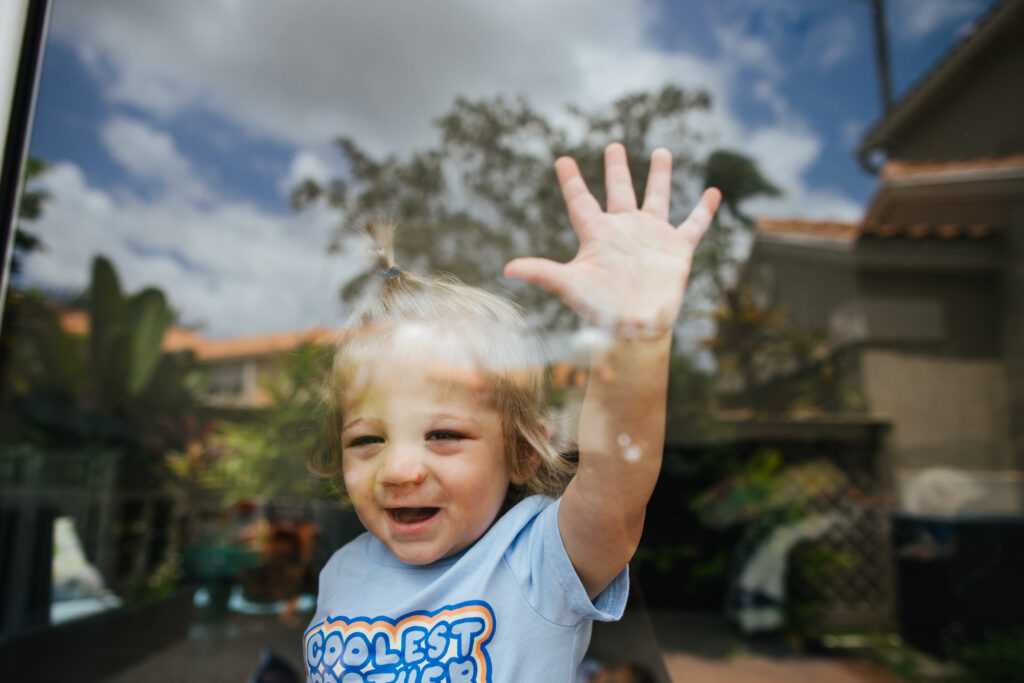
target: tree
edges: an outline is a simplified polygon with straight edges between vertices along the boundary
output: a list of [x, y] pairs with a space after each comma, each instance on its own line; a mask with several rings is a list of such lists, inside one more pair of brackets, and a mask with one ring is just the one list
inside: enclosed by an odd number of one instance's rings
[[[396, 256], [401, 267], [454, 274], [469, 284], [493, 288], [505, 262], [518, 255], [535, 254], [566, 261], [576, 253], [576, 238], [570, 226], [551, 162], [563, 153], [575, 157], [595, 196], [603, 201], [603, 149], [609, 141], [620, 140], [626, 147], [637, 194], [642, 197], [649, 157], [655, 142], [669, 146], [675, 158], [674, 207], [679, 216], [685, 215], [696, 195], [703, 165], [690, 151], [699, 136], [687, 124], [690, 113], [710, 107], [709, 94], [668, 85], [657, 92], [629, 94], [613, 102], [607, 110], [587, 112], [571, 106], [569, 112], [581, 125], [584, 133], [576, 137], [549, 122], [524, 99], [509, 100], [503, 97], [474, 101], [460, 97], [436, 123], [441, 138], [436, 146], [407, 155], [376, 158], [349, 137], [338, 138], [337, 145], [349, 169], [348, 176], [321, 183], [308, 179], [294, 187], [291, 204], [299, 210], [321, 200], [341, 211], [344, 218], [329, 248], [337, 251], [371, 218], [393, 219], [400, 227]], [[502, 282], [543, 325], [560, 330], [574, 324], [574, 317], [549, 295], [519, 282]], [[341, 292], [344, 301], [354, 300], [367, 285], [369, 272], [349, 282]]]
[[226, 504], [231, 505], [248, 498], [268, 499], [291, 496], [328, 496], [331, 491], [330, 483], [312, 476], [306, 466], [307, 456], [323, 446], [323, 377], [329, 373], [332, 358], [329, 347], [306, 344], [290, 352], [277, 354], [275, 370], [261, 376], [261, 384], [269, 396], [269, 403], [248, 420], [236, 422], [223, 420], [208, 430], [195, 432], [183, 452], [168, 454], [168, 463], [186, 487], [206, 486], [221, 493]]
[[799, 408], [839, 410], [856, 405], [858, 398], [845, 391], [833, 360], [827, 359], [828, 335], [824, 330], [804, 330], [793, 325], [786, 310], [761, 304], [755, 286], [745, 282], [738, 272], [738, 265], [729, 256], [728, 247], [737, 231], [749, 231], [755, 221], [741, 209], [743, 202], [753, 197], [779, 195], [779, 190], [761, 175], [749, 159], [731, 152], [717, 150], [708, 160], [705, 172], [706, 183], [728, 189], [723, 205], [706, 239], [714, 243], [701, 256], [710, 262], [703, 269], [714, 283], [717, 305], [712, 315], [716, 332], [703, 343], [715, 354], [720, 393], [735, 407], [746, 407], [773, 412], [784, 412]]
[[33, 182], [48, 170], [49, 166], [44, 160], [37, 158], [30, 158], [26, 164], [22, 195], [20, 201], [18, 221], [15, 232], [14, 250], [12, 256], [10, 269], [12, 276], [17, 276], [21, 271], [22, 260], [27, 253], [44, 248], [43, 242], [37, 235], [25, 229], [24, 222], [38, 220], [42, 215], [44, 205], [50, 198], [49, 193], [36, 187]]
[[[350, 137], [338, 137], [337, 146], [350, 173], [321, 184], [309, 178], [292, 189], [292, 206], [299, 210], [321, 201], [342, 212], [343, 218], [329, 249], [341, 250], [366, 222], [375, 218], [393, 219], [400, 227], [396, 258], [401, 267], [438, 272], [451, 272], [467, 283], [494, 288], [503, 266], [514, 255], [537, 254], [566, 262], [576, 253], [576, 238], [570, 228], [551, 162], [563, 153], [576, 158], [592, 192], [603, 202], [603, 148], [614, 139], [626, 145], [635, 191], [642, 196], [650, 153], [655, 145], [667, 145], [674, 154], [673, 207], [680, 217], [687, 211], [701, 186], [717, 186], [723, 193], [723, 206], [696, 256], [687, 305], [692, 307], [698, 291], [704, 291], [703, 303], [718, 302], [712, 314], [717, 332], [707, 343], [724, 369], [736, 368], [746, 387], [755, 386], [758, 365], [767, 363], [785, 347], [781, 311], [759, 310], [740, 286], [734, 246], [739, 233], [750, 232], [754, 221], [741, 208], [751, 197], [779, 195], [779, 189], [763, 176], [754, 161], [739, 152], [719, 148], [702, 160], [691, 153], [701, 134], [689, 125], [690, 114], [710, 107], [710, 95], [669, 85], [656, 92], [631, 93], [594, 112], [568, 107], [583, 132], [576, 136], [548, 121], [524, 99], [509, 100], [502, 97], [474, 101], [460, 97], [436, 123], [440, 141], [432, 147], [400, 156], [374, 157]], [[518, 281], [500, 282], [543, 326], [557, 330], [574, 326], [576, 318], [548, 294]], [[343, 301], [355, 300], [372, 280], [368, 271], [347, 283], [341, 293]]]
[[3, 435], [7, 441], [30, 433], [51, 443], [61, 434], [74, 441], [84, 438], [105, 441], [129, 442], [159, 451], [176, 438], [172, 422], [196, 406], [195, 391], [199, 379], [190, 352], [165, 353], [162, 348], [163, 337], [175, 316], [160, 289], [148, 288], [132, 294], [123, 292], [112, 264], [102, 256], [94, 259], [90, 285], [82, 297], [89, 329], [83, 334], [67, 331], [61, 320], [62, 311], [51, 300], [36, 292], [15, 292], [18, 313], [4, 334], [11, 339], [4, 384], [0, 398], [12, 411], [5, 411], [12, 428]]
[[[504, 263], [516, 255], [537, 254], [565, 262], [575, 253], [576, 245], [551, 163], [563, 153], [576, 158], [592, 192], [603, 201], [603, 148], [614, 139], [626, 145], [636, 192], [641, 195], [646, 179], [648, 158], [655, 144], [667, 144], [674, 156], [673, 206], [680, 216], [688, 209], [700, 186], [717, 186], [723, 193], [722, 207], [696, 256], [688, 300], [691, 307], [698, 291], [704, 291], [704, 303], [717, 302], [712, 314], [717, 332], [706, 341], [723, 371], [736, 373], [744, 387], [755, 387], [766, 368], [787, 364], [809, 344], [787, 326], [784, 311], [760, 308], [739, 283], [739, 268], [734, 247], [739, 234], [751, 231], [753, 220], [742, 208], [753, 197], [779, 195], [779, 189], [762, 175], [753, 159], [735, 151], [720, 148], [701, 160], [691, 152], [701, 134], [689, 125], [690, 114], [710, 107], [709, 94], [668, 85], [659, 91], [626, 95], [597, 111], [568, 108], [583, 132], [575, 137], [543, 117], [525, 100], [457, 98], [450, 109], [436, 121], [439, 143], [405, 156], [374, 157], [350, 137], [339, 137], [336, 143], [350, 173], [321, 184], [308, 178], [292, 190], [292, 205], [298, 210], [323, 201], [344, 215], [329, 248], [338, 251], [372, 218], [393, 219], [400, 227], [396, 256], [401, 267], [438, 272], [451, 272], [467, 283], [495, 288]], [[576, 324], [573, 315], [547, 294], [518, 281], [501, 282], [543, 326], [558, 330]], [[371, 280], [366, 272], [347, 283], [340, 294], [345, 301], [356, 299]]]

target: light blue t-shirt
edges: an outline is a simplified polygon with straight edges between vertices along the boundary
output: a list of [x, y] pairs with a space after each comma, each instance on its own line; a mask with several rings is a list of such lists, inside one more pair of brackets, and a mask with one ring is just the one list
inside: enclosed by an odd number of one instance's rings
[[403, 564], [374, 536], [365, 533], [336, 552], [321, 571], [317, 611], [303, 639], [307, 680], [321, 683], [473, 683], [572, 682], [589, 643], [593, 620], [613, 621], [622, 616], [628, 593], [628, 572], [626, 568], [592, 603], [567, 556], [557, 525], [558, 500], [533, 495], [501, 516], [482, 538], [458, 555], [424, 566]]

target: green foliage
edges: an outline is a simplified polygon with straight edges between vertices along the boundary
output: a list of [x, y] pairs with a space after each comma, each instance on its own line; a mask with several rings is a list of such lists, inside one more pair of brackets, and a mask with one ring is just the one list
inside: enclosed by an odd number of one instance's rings
[[722, 527], [763, 518], [770, 514], [778, 521], [794, 521], [814, 511], [808, 504], [815, 500], [836, 495], [847, 486], [848, 480], [845, 474], [829, 460], [819, 459], [784, 466], [783, 453], [776, 448], [763, 448], [736, 474], [725, 479], [695, 498], [693, 505], [704, 524], [713, 527]]
[[[540, 255], [565, 262], [575, 254], [577, 242], [569, 224], [553, 168], [554, 159], [564, 154], [576, 158], [594, 196], [603, 202], [603, 148], [615, 139], [625, 144], [637, 196], [643, 196], [651, 151], [657, 146], [669, 146], [676, 160], [673, 188], [674, 219], [681, 220], [691, 205], [704, 168], [690, 151], [699, 135], [688, 126], [689, 113], [710, 107], [709, 94], [668, 85], [657, 92], [630, 93], [601, 110], [587, 111], [571, 106], [568, 111], [582, 130], [578, 138], [544, 118], [525, 99], [456, 99], [449, 111], [435, 122], [441, 138], [435, 146], [400, 157], [375, 158], [350, 138], [340, 137], [336, 144], [349, 170], [347, 176], [322, 184], [306, 179], [293, 188], [292, 205], [299, 209], [321, 200], [342, 211], [345, 218], [330, 248], [339, 250], [366, 221], [381, 217], [395, 220], [400, 228], [395, 255], [400, 266], [410, 269], [452, 273], [469, 284], [494, 287], [505, 263], [517, 255]], [[561, 329], [576, 323], [573, 317], [547, 294], [518, 282], [501, 282], [545, 325]], [[354, 300], [370, 280], [361, 276], [343, 288], [342, 298]]]
[[[760, 303], [758, 284], [746, 281], [730, 261], [728, 246], [738, 230], [750, 230], [754, 220], [742, 210], [742, 202], [757, 196], [779, 196], [780, 190], [762, 175], [750, 159], [734, 151], [718, 150], [711, 154], [705, 166], [705, 183], [723, 189], [723, 210], [716, 216], [713, 228], [705, 238], [713, 244], [697, 256], [711, 261], [704, 267], [715, 283], [718, 294], [718, 305], [712, 316], [715, 323], [715, 334], [703, 342], [714, 353], [723, 386], [733, 386], [733, 394], [727, 402], [757, 409], [784, 412], [799, 408], [833, 407], [844, 402], [834, 396], [837, 390], [836, 375], [826, 366], [818, 373], [806, 372], [820, 360], [827, 347], [826, 334], [804, 330], [792, 324], [786, 310]], [[762, 387], [778, 375], [801, 373], [802, 383], [781, 393], [776, 387]]]
[[111, 263], [102, 257], [97, 257], [93, 264], [91, 285], [88, 298], [90, 319], [89, 348], [91, 365], [98, 380], [102, 382], [102, 391], [111, 401], [118, 403], [139, 397], [151, 384], [163, 354], [161, 344], [166, 331], [174, 319], [174, 312], [168, 307], [163, 293], [156, 289], [148, 288], [130, 296], [123, 293]]
[[180, 552], [175, 549], [171, 549], [160, 564], [155, 567], [151, 572], [133, 573], [121, 588], [121, 594], [126, 607], [133, 607], [150, 603], [170, 597], [177, 591], [184, 575], [182, 557]]
[[728, 150], [717, 150], [710, 155], [705, 165], [705, 185], [723, 188], [723, 204], [734, 216], [747, 223], [752, 221], [740, 208], [740, 204], [747, 199], [757, 196], [777, 196], [781, 194], [779, 189], [763, 177], [753, 161], [740, 153]]
[[1, 390], [3, 403], [13, 407], [12, 430], [4, 435], [4, 439], [34, 438], [49, 442], [61, 438], [74, 442], [82, 438], [130, 442], [159, 451], [174, 436], [173, 421], [198, 406], [195, 397], [200, 377], [190, 353], [165, 353], [161, 347], [163, 336], [175, 317], [160, 290], [146, 289], [134, 294], [123, 293], [113, 266], [102, 256], [93, 262], [91, 282], [84, 298], [89, 330], [83, 335], [66, 331], [61, 322], [61, 311], [47, 298], [37, 293], [13, 293], [5, 325], [5, 382]]
[[27, 161], [23, 181], [23, 190], [20, 198], [18, 222], [16, 227], [13, 253], [11, 263], [11, 274], [15, 276], [20, 273], [22, 260], [30, 252], [44, 248], [43, 242], [38, 236], [26, 229], [24, 222], [38, 220], [42, 215], [45, 202], [50, 199], [50, 194], [37, 188], [34, 182], [48, 170], [49, 166], [44, 160], [37, 158], [31, 158]]
[[855, 554], [851, 551], [831, 546], [826, 543], [805, 541], [798, 544], [790, 551], [788, 577], [787, 575], [786, 629], [791, 638], [801, 642], [822, 636], [822, 616], [834, 602], [835, 597], [829, 594], [829, 587], [848, 584], [856, 579], [859, 570]]
[[[322, 378], [328, 374], [330, 356], [325, 348], [306, 344], [293, 352], [279, 354], [276, 359], [278, 367], [276, 372], [266, 373], [260, 380], [270, 397], [269, 406], [245, 422], [221, 421], [212, 432], [194, 443], [191, 452], [173, 453], [168, 456], [168, 464], [179, 477], [194, 476], [202, 486], [219, 491], [228, 505], [250, 498], [266, 500], [281, 496], [322, 497], [331, 494], [329, 483], [313, 477], [306, 468], [306, 459], [322, 444], [323, 426]], [[189, 470], [189, 462], [199, 465]]]

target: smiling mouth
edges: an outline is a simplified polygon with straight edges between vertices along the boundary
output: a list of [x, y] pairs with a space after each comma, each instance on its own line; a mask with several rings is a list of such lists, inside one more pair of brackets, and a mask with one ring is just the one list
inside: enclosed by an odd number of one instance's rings
[[439, 512], [439, 508], [435, 507], [400, 507], [387, 509], [387, 513], [397, 522], [401, 524], [414, 524], [426, 521], [432, 518]]

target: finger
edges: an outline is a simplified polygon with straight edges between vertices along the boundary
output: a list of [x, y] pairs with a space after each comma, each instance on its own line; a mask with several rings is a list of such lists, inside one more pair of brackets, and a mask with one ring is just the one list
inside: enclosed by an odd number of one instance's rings
[[637, 207], [636, 198], [628, 165], [625, 147], [620, 143], [612, 143], [605, 148], [605, 178], [607, 197], [607, 209], [609, 213], [635, 211]]
[[658, 148], [652, 153], [649, 174], [646, 187], [642, 210], [657, 219], [667, 221], [669, 214], [671, 187], [672, 155], [670, 151], [664, 148]]
[[721, 201], [721, 192], [716, 188], [711, 187], [706, 189], [697, 205], [679, 227], [679, 231], [685, 235], [691, 243], [695, 245], [710, 226]]
[[525, 281], [558, 296], [562, 295], [563, 290], [565, 265], [551, 260], [533, 257], [515, 258], [506, 264], [504, 271], [504, 276]]
[[589, 191], [581, 175], [577, 163], [570, 157], [561, 157], [555, 163], [555, 168], [571, 223], [574, 229], [578, 231], [588, 222], [602, 213], [598, 202]]

